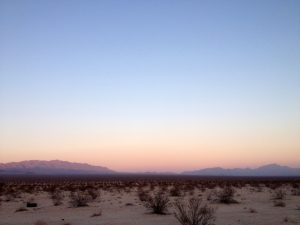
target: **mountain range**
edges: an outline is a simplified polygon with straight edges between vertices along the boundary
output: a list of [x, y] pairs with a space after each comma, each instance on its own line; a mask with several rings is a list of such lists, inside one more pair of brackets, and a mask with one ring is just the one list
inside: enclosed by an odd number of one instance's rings
[[300, 176], [300, 168], [293, 168], [276, 164], [268, 164], [270, 165], [266, 165], [253, 169], [247, 168], [243, 168], [225, 169], [220, 167], [208, 168], [199, 170], [189, 171], [184, 172], [181, 174], [187, 175], [208, 176]]
[[[33, 175], [85, 175], [83, 174], [100, 175], [125, 174], [127, 173], [120, 173], [105, 167], [99, 166], [95, 166], [84, 163], [78, 163], [56, 160], [47, 161], [35, 160], [30, 160], [28, 161], [15, 162], [7, 163], [0, 163], [0, 175], [3, 174], [15, 175], [13, 174], [22, 175], [26, 174]], [[263, 166], [254, 169], [246, 168], [242, 168], [226, 169], [219, 167], [207, 168], [198, 170], [188, 171], [179, 174], [182, 175], [205, 176], [300, 176], [300, 168], [293, 168], [276, 164], [271, 164]], [[153, 174], [158, 175], [167, 173], [161, 173], [158, 172], [154, 173], [142, 173], [148, 175]], [[174, 173], [169, 173], [169, 175], [177, 175]]]
[[74, 174], [111, 174], [115, 173], [114, 171], [109, 169], [105, 167], [98, 166], [94, 166], [84, 163], [76, 163], [64, 161], [56, 160], [47, 161], [35, 160], [31, 160], [27, 161], [16, 162], [6, 163], [0, 163], [0, 174], [30, 174], [45, 175], [49, 175]]

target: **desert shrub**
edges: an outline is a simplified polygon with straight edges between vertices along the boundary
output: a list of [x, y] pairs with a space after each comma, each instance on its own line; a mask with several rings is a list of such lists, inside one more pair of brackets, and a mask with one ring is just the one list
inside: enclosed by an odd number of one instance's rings
[[15, 200], [15, 198], [13, 194], [9, 193], [7, 193], [4, 198], [4, 201], [9, 202]]
[[169, 197], [162, 191], [159, 191], [159, 192], [153, 195], [149, 195], [149, 196], [146, 200], [144, 206], [145, 204], [145, 207], [152, 210], [152, 213], [157, 214], [165, 214], [169, 205], [170, 199], [169, 201]]
[[286, 206], [285, 202], [281, 201], [274, 201], [274, 206], [277, 207], [285, 207]]
[[188, 204], [183, 203], [183, 201], [181, 200], [176, 201], [174, 205], [175, 207], [175, 216], [181, 225], [212, 225], [214, 224], [215, 216], [215, 210], [211, 207], [210, 207], [206, 204], [202, 204], [202, 200], [199, 198], [191, 198], [188, 203]]
[[262, 192], [263, 191], [263, 187], [260, 185], [254, 189], [256, 190], [254, 191], [258, 192]]
[[209, 191], [209, 192], [207, 196], [207, 200], [213, 202], [214, 202], [218, 201], [218, 197], [216, 196], [218, 196], [218, 192], [216, 190], [213, 190]]
[[177, 197], [181, 196], [181, 191], [179, 187], [177, 186], [173, 186], [170, 190], [170, 196]]
[[71, 206], [76, 207], [83, 207], [88, 206], [88, 203], [92, 200], [90, 195], [88, 193], [81, 191], [74, 191], [76, 192], [71, 192], [70, 197], [70, 202]]
[[190, 190], [189, 193], [190, 196], [193, 196], [195, 192], [194, 190]]
[[218, 202], [226, 204], [237, 203], [237, 202], [234, 198], [235, 191], [231, 186], [228, 186], [224, 187], [221, 191], [217, 192], [217, 196]]
[[283, 200], [285, 198], [286, 194], [286, 192], [285, 192], [281, 189], [279, 189], [275, 191], [273, 195], [273, 199], [278, 200]]
[[100, 196], [100, 192], [96, 189], [89, 188], [88, 190], [87, 188], [87, 193], [91, 196], [92, 200], [97, 200]]
[[138, 188], [138, 196], [140, 200], [140, 201], [145, 202], [148, 200], [149, 196], [149, 195], [144, 189], [140, 188], [139, 190]]
[[51, 194], [51, 198], [53, 202], [54, 206], [57, 206], [62, 204], [64, 197], [63, 193], [61, 191], [57, 190], [52, 193]]
[[300, 188], [295, 188], [291, 190], [292, 195], [296, 196], [300, 196]]

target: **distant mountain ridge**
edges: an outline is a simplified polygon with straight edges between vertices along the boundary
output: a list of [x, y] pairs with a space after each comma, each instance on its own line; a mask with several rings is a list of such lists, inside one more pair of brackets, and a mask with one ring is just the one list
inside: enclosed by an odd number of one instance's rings
[[188, 175], [209, 176], [300, 176], [300, 168], [293, 168], [285, 166], [281, 166], [277, 164], [268, 164], [270, 165], [265, 165], [254, 169], [246, 168], [242, 168], [226, 169], [219, 167], [209, 168], [191, 171], [187, 171], [182, 173], [184, 175]]
[[35, 174], [39, 175], [40, 174], [45, 175], [49, 174], [49, 175], [72, 174], [110, 174], [115, 173], [114, 171], [109, 169], [105, 167], [98, 166], [94, 166], [84, 163], [76, 163], [58, 160], [45, 161], [39, 160], [31, 160], [27, 161], [16, 162], [6, 163], [0, 163], [0, 174], [31, 174], [35, 175]]
[[[79, 163], [57, 160], [46, 161], [40, 160], [31, 160], [27, 161], [16, 162], [6, 163], [0, 163], [0, 174], [19, 175], [29, 174], [30, 175], [93, 175], [128, 174], [125, 172], [119, 173], [108, 168], [100, 166], [95, 166], [84, 163]], [[198, 170], [188, 171], [180, 173], [180, 175], [208, 176], [295, 176], [300, 177], [300, 168], [293, 168], [276, 164], [269, 164], [254, 169], [246, 168], [242, 168], [226, 169], [219, 167], [207, 168]], [[144, 173], [127, 173], [130, 174], [161, 175], [176, 175], [176, 173], [168, 172], [146, 172]]]

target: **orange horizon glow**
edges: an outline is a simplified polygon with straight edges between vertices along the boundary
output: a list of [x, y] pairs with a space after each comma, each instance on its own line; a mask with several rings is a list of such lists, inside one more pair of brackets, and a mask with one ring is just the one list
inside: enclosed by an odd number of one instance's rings
[[237, 131], [236, 128], [227, 129], [227, 132], [219, 127], [219, 129], [200, 129], [196, 126], [184, 127], [181, 130], [167, 127], [158, 132], [148, 126], [148, 130], [140, 128], [132, 129], [116, 129], [105, 133], [95, 132], [88, 135], [83, 132], [73, 133], [59, 133], [50, 135], [48, 129], [46, 133], [32, 134], [24, 134], [23, 139], [19, 138], [18, 142], [14, 142], [7, 137], [1, 145], [1, 161], [4, 162], [28, 160], [53, 160], [55, 159], [104, 166], [117, 171], [139, 172], [148, 171], [167, 171], [176, 172], [211, 167], [222, 167], [226, 168], [243, 167], [258, 167], [265, 164], [274, 163], [295, 167], [299, 166], [300, 150], [299, 142], [296, 135], [291, 134], [283, 136], [282, 132], [266, 130], [258, 134], [247, 129]]

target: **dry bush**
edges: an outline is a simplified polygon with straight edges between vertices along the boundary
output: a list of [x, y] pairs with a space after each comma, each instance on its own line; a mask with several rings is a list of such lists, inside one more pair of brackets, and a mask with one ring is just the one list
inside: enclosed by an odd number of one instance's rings
[[170, 192], [170, 196], [177, 197], [181, 196], [181, 192], [180, 188], [176, 185], [172, 187], [169, 192]]
[[10, 193], [7, 193], [4, 198], [4, 201], [9, 202], [16, 200], [15, 199], [14, 195]]
[[278, 200], [283, 200], [286, 196], [286, 192], [281, 189], [279, 189], [275, 191], [273, 195], [273, 199]]
[[152, 210], [152, 213], [157, 214], [165, 214], [168, 208], [169, 204], [170, 201], [168, 196], [163, 191], [159, 191], [159, 192], [153, 195], [149, 195], [149, 196], [143, 205], [147, 208]]
[[207, 200], [213, 202], [217, 202], [218, 201], [218, 197], [216, 196], [218, 196], [218, 192], [216, 190], [213, 190], [209, 191], [207, 196]]
[[260, 185], [256, 187], [255, 190], [257, 192], [262, 192], [263, 191], [263, 187]]
[[82, 191], [74, 191], [76, 192], [71, 192], [70, 197], [70, 202], [71, 206], [76, 207], [83, 207], [88, 206], [88, 203], [92, 201], [92, 200], [91, 196], [87, 193]]
[[183, 203], [183, 201], [176, 201], [174, 205], [175, 207], [175, 216], [178, 221], [179, 221], [181, 225], [212, 225], [214, 224], [215, 216], [215, 212], [214, 208], [210, 207], [206, 204], [202, 204], [202, 200], [199, 198], [191, 198], [188, 203], [188, 204]]
[[300, 196], [300, 188], [293, 188], [291, 191], [292, 195], [296, 196]]
[[87, 193], [91, 196], [92, 200], [96, 200], [100, 198], [100, 192], [96, 189], [92, 188], [88, 188], [90, 189], [87, 189]]
[[63, 193], [61, 191], [57, 190], [52, 193], [51, 194], [51, 198], [53, 202], [54, 206], [57, 206], [62, 204], [64, 197]]
[[145, 202], [148, 200], [149, 196], [148, 192], [141, 188], [139, 188], [138, 191], [138, 196], [140, 200], [140, 201]]
[[238, 203], [237, 202], [234, 198], [235, 191], [231, 186], [227, 186], [225, 187], [221, 190], [222, 191], [217, 192], [217, 196], [218, 202], [226, 204]]

